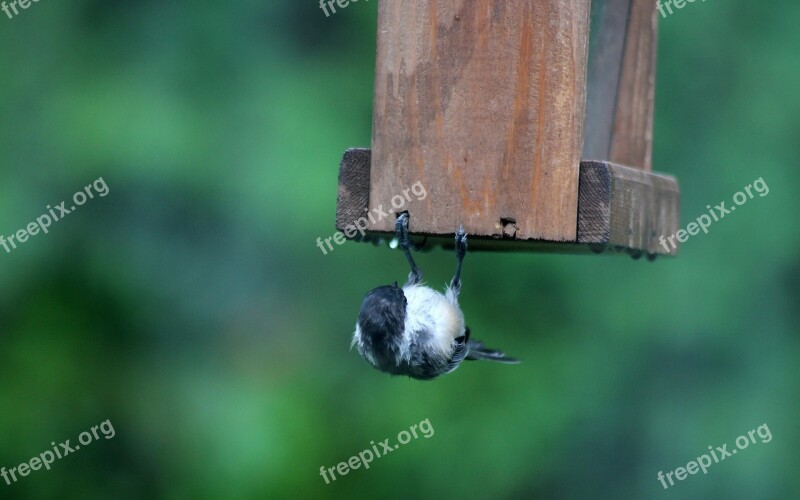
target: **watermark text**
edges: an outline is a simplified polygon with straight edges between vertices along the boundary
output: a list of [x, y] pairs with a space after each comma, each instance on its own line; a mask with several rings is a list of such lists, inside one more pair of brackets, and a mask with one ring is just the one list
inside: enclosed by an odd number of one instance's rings
[[733, 197], [733, 205], [726, 207], [726, 202], [723, 201], [712, 209], [711, 205], [707, 205], [708, 214], [703, 214], [698, 217], [695, 222], [689, 223], [685, 229], [680, 229], [674, 234], [666, 237], [662, 235], [659, 238], [659, 242], [667, 252], [676, 249], [677, 245], [675, 240], [681, 243], [686, 242], [690, 236], [695, 236], [702, 230], [704, 234], [708, 234], [710, 226], [715, 222], [719, 221], [736, 210], [737, 206], [741, 206], [745, 204], [750, 200], [754, 198], [753, 189], [761, 197], [769, 195], [769, 188], [762, 176], [751, 184], [744, 187], [742, 191], [736, 193]]
[[7, 254], [16, 249], [18, 245], [24, 244], [31, 237], [40, 233], [47, 234], [52, 223], [60, 220], [84, 204], [90, 199], [94, 198], [95, 193], [101, 197], [105, 197], [109, 192], [109, 188], [101, 176], [92, 183], [86, 186], [81, 190], [75, 193], [72, 198], [72, 204], [69, 209], [65, 206], [68, 202], [64, 201], [53, 207], [46, 205], [47, 212], [36, 218], [35, 222], [30, 222], [27, 226], [6, 237], [0, 234], [0, 244]]
[[106, 439], [112, 439], [115, 435], [115, 431], [109, 419], [99, 424], [94, 426], [88, 431], [82, 432], [77, 439], [80, 444], [71, 445], [69, 439], [57, 445], [51, 441], [52, 451], [49, 449], [33, 457], [29, 460], [9, 469], [5, 467], [0, 468], [0, 475], [8, 486], [27, 476], [33, 471], [37, 471], [44, 467], [48, 472], [56, 459], [61, 459], [79, 450], [81, 445], [86, 446], [90, 444], [94, 441], [100, 439], [100, 433]]
[[709, 467], [726, 459], [734, 455], [740, 450], [744, 450], [751, 444], [756, 444], [756, 434], [760, 439], [762, 443], [769, 443], [772, 439], [772, 435], [768, 425], [765, 423], [754, 429], [749, 431], [746, 435], [742, 435], [737, 438], [734, 443], [736, 447], [729, 450], [727, 443], [717, 447], [708, 446], [709, 453], [704, 453], [695, 460], [688, 462], [685, 467], [678, 467], [674, 470], [670, 471], [665, 474], [661, 471], [658, 472], [657, 478], [665, 490], [675, 485], [675, 480], [680, 481], [686, 479], [690, 475], [696, 474], [701, 470], [705, 476]]
[[416, 439], [419, 437], [417, 430], [427, 439], [434, 435], [434, 430], [428, 418], [417, 424], [412, 425], [408, 431], [404, 430], [398, 433], [397, 440], [400, 444], [391, 445], [388, 438], [377, 444], [373, 441], [369, 442], [372, 446], [351, 457], [346, 461], [341, 462], [334, 467], [327, 468], [324, 466], [320, 466], [320, 476], [324, 479], [327, 484], [337, 479], [336, 472], [341, 476], [347, 475], [352, 470], [358, 469], [363, 465], [365, 469], [369, 468], [371, 463], [375, 458], [379, 458], [389, 453], [410, 442], [412, 438]]

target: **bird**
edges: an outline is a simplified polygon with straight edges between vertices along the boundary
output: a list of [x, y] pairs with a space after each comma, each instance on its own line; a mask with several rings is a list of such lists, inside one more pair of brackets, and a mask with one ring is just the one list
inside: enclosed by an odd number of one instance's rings
[[397, 376], [405, 376], [419, 380], [431, 380], [441, 375], [453, 372], [465, 360], [484, 360], [512, 364], [520, 363], [517, 359], [508, 357], [502, 352], [484, 347], [483, 343], [470, 337], [470, 329], [465, 324], [464, 315], [458, 303], [458, 297], [462, 287], [461, 276], [462, 265], [467, 249], [467, 236], [462, 224], [455, 233], [455, 250], [457, 261], [455, 275], [442, 294], [424, 284], [422, 271], [413, 260], [409, 235], [409, 212], [402, 212], [396, 219], [396, 237], [411, 269], [406, 282], [401, 288], [397, 283], [378, 287], [367, 293], [361, 306], [351, 344], [368, 363], [378, 370]]

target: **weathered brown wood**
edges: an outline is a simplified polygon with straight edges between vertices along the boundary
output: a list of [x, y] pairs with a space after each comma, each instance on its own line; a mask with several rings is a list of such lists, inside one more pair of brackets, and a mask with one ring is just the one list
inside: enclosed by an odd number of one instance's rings
[[[454, 229], [462, 223], [470, 235], [470, 249], [576, 252], [624, 251], [634, 256], [677, 253], [660, 244], [660, 238], [672, 235], [679, 227], [679, 191], [675, 178], [650, 172], [651, 163], [657, 10], [649, 0], [593, 0], [590, 62], [586, 60], [589, 1], [549, 0], [530, 2], [503, 2], [499, 0], [456, 0], [452, 3], [425, 0], [415, 3], [399, 0], [380, 4], [373, 135], [374, 156], [368, 149], [347, 151], [341, 165], [337, 225], [349, 238], [374, 239], [393, 235], [395, 215], [389, 208], [399, 194], [406, 194], [412, 235], [425, 235], [429, 245], [451, 245]], [[423, 185], [428, 196], [413, 201], [406, 193], [415, 184]], [[577, 162], [581, 155], [594, 161]]]
[[340, 164], [338, 190], [336, 220], [336, 227], [342, 230], [351, 225], [355, 226], [356, 222], [365, 215], [365, 211], [369, 204], [371, 152], [369, 149], [362, 149], [354, 148], [346, 151]]
[[[506, 221], [515, 220], [514, 238], [573, 242], [576, 238], [579, 164], [582, 152], [590, 1], [586, 0], [544, 0], [512, 2], [505, 0], [392, 0], [379, 3], [370, 208], [388, 204], [392, 197], [420, 180], [429, 193], [425, 203], [415, 209], [410, 222], [413, 233], [450, 234], [461, 223], [470, 235], [502, 237], [512, 232]], [[385, 219], [369, 224], [372, 230], [391, 232], [393, 221]]]
[[615, 119], [609, 161], [647, 170], [652, 170], [652, 154], [657, 34], [658, 15], [655, 2], [651, 0], [632, 0], [629, 16], [619, 90], [616, 103]]
[[[499, 234], [494, 237], [480, 237], [470, 233], [470, 249], [475, 250], [500, 250], [574, 252], [625, 251], [632, 254], [675, 254], [677, 250], [669, 251], [659, 244], [659, 236], [667, 237], [677, 232], [679, 223], [679, 192], [677, 182], [672, 177], [604, 162], [583, 162], [580, 167], [578, 209], [576, 239], [562, 243], [515, 239], [516, 221], [505, 219]], [[358, 225], [357, 221], [372, 204], [365, 194], [363, 179], [368, 179], [370, 174], [370, 149], [352, 149], [345, 153], [340, 169], [337, 211], [337, 229], [344, 232], [349, 225]], [[453, 228], [434, 233], [425, 232], [429, 244], [452, 245]], [[367, 240], [392, 235], [394, 227], [385, 230], [367, 232]], [[417, 204], [410, 209], [412, 224], [417, 216]], [[388, 225], [393, 227], [395, 218], [387, 218]]]
[[672, 177], [604, 162], [583, 162], [581, 167], [578, 229], [578, 243], [593, 245], [596, 249], [608, 247], [654, 254], [677, 254], [677, 249], [667, 249], [660, 245], [659, 239], [674, 234], [679, 228], [679, 188], [676, 180]]

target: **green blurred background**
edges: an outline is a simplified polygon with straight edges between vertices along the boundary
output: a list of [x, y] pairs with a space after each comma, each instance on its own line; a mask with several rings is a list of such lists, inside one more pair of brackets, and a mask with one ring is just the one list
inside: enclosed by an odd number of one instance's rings
[[[0, 233], [8, 236], [101, 175], [111, 190], [107, 197], [95, 199], [10, 254], [0, 253], [0, 466], [13, 467], [109, 418], [117, 436], [96, 442], [0, 491], [2, 498], [381, 498], [797, 498], [800, 493], [800, 375], [798, 226], [794, 202], [800, 182], [800, 57], [797, 29], [800, 4], [789, 2], [695, 2], [660, 22], [654, 168], [678, 176], [682, 190], [682, 226], [762, 176], [771, 190], [684, 244], [679, 257], [650, 263], [625, 257], [474, 253], [467, 256], [461, 301], [474, 335], [525, 360], [518, 367], [473, 363], [442, 379], [424, 383], [386, 376], [368, 367], [348, 345], [362, 297], [372, 287], [406, 277], [407, 269], [400, 252], [350, 242], [323, 256], [314, 240], [332, 235], [339, 159], [348, 146], [369, 146], [377, 2], [360, 1], [326, 19], [316, 1], [268, 2], [41, 0], [12, 20], [0, 15]], [[674, 469], [766, 422], [774, 437], [664, 491], [655, 474]], [[425, 419], [436, 429], [433, 438], [417, 440], [328, 485], [318, 473]], [[453, 254], [436, 249], [417, 257], [430, 283], [438, 287], [452, 276]]]

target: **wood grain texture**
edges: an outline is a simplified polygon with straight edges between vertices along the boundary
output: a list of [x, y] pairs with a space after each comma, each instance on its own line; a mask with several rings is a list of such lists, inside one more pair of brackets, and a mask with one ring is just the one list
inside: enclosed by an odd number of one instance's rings
[[615, 119], [609, 160], [615, 163], [648, 170], [652, 170], [652, 154], [657, 36], [658, 15], [655, 2], [651, 0], [633, 0], [630, 9], [619, 89], [616, 104]]
[[[509, 219], [503, 220], [501, 234], [482, 238], [470, 233], [470, 250], [500, 250], [574, 253], [605, 250], [624, 251], [633, 254], [676, 254], [677, 250], [668, 251], [659, 244], [659, 238], [669, 236], [677, 232], [679, 225], [679, 190], [676, 180], [672, 177], [604, 162], [582, 162], [580, 168], [576, 239], [563, 242], [552, 242], [516, 239], [517, 221]], [[352, 149], [345, 153], [340, 169], [336, 225], [340, 232], [363, 216], [365, 208], [371, 205], [368, 194], [370, 149]], [[452, 230], [447, 228], [439, 232], [422, 231], [428, 238], [429, 244], [452, 246]], [[391, 228], [368, 232], [366, 239], [372, 241], [391, 235], [395, 229]], [[415, 222], [419, 227], [425, 227], [425, 220]], [[393, 227], [394, 216], [387, 219]]]
[[369, 204], [371, 153], [370, 149], [354, 148], [346, 150], [341, 161], [339, 171], [336, 219], [336, 228], [343, 230], [350, 225], [354, 225], [359, 219], [363, 217]]
[[677, 249], [666, 249], [660, 245], [660, 238], [674, 234], [679, 229], [679, 188], [676, 180], [672, 177], [605, 162], [584, 162], [581, 167], [578, 229], [578, 243], [591, 244], [598, 248], [608, 247], [643, 252], [649, 254], [677, 254]]
[[[418, 181], [426, 187], [429, 196], [411, 212], [411, 232], [435, 234], [453, 233], [460, 223], [473, 235], [501, 237], [511, 231], [503, 221], [515, 220], [514, 238], [573, 242], [576, 237], [579, 164], [582, 150], [588, 40], [589, 0], [543, 0], [515, 2], [504, 0], [392, 0], [379, 3], [377, 52], [373, 127], [370, 208], [388, 204], [391, 198]], [[370, 230], [391, 231], [392, 221], [385, 219], [370, 225]]]

